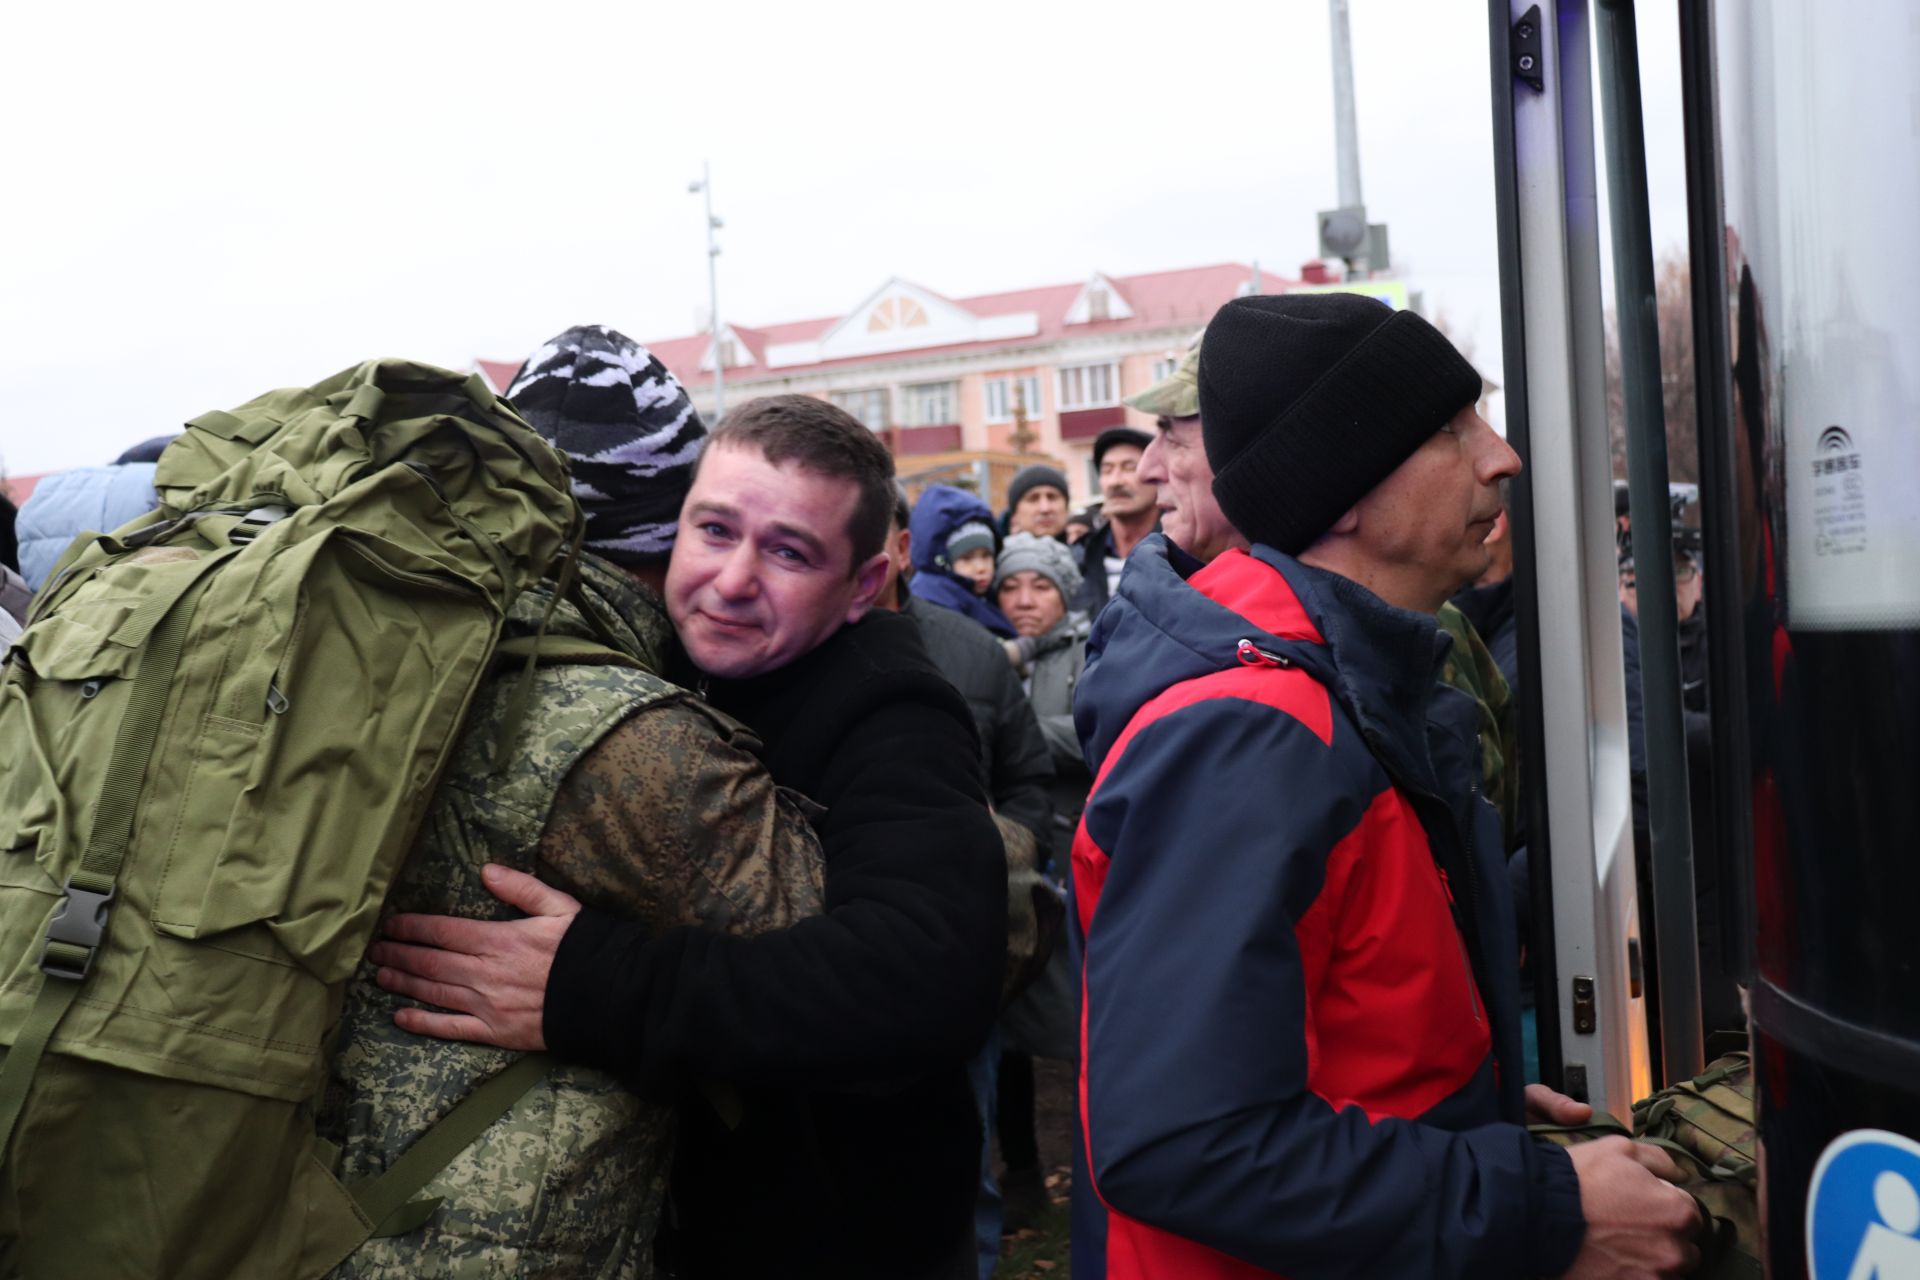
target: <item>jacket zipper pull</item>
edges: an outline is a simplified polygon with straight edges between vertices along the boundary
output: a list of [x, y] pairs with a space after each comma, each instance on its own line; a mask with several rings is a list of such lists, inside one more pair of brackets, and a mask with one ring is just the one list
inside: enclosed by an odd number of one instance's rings
[[1238, 641], [1236, 648], [1236, 658], [1242, 665], [1287, 668], [1292, 666], [1291, 661], [1283, 656], [1262, 649], [1249, 639], [1243, 638]]

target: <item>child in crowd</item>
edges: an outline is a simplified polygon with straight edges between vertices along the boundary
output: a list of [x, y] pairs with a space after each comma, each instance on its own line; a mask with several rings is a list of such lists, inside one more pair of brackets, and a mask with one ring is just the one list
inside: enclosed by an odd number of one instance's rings
[[1002, 639], [1013, 639], [1017, 633], [996, 605], [986, 598], [994, 576], [997, 547], [992, 514], [986, 503], [973, 493], [951, 486], [930, 484], [920, 496], [910, 520], [913, 575], [909, 589], [917, 597], [962, 613]]

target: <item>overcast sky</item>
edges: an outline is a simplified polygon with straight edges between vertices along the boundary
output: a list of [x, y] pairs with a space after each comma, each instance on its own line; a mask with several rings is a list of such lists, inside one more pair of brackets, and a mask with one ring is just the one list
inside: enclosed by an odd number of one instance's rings
[[[0, 467], [20, 475], [109, 460], [126, 445], [277, 386], [311, 383], [371, 355], [400, 355], [463, 368], [476, 356], [515, 359], [569, 324], [603, 322], [645, 341], [693, 331], [708, 305], [701, 209], [686, 184], [710, 158], [724, 252], [718, 263], [722, 315], [749, 325], [839, 314], [894, 274], [952, 296], [1237, 260], [1290, 276], [1314, 250], [1314, 211], [1337, 203], [1326, 0], [1187, 0], [1173, 7], [990, 0], [943, 6], [903, 3], [512, 4], [342, 0], [300, 5], [182, 3], [23, 6], [9, 16], [9, 71], [0, 87], [8, 186], [0, 270]], [[1351, 0], [1364, 191], [1371, 219], [1389, 223], [1396, 268], [1472, 345], [1475, 362], [1500, 377], [1486, 22], [1483, 0]], [[1671, 4], [1641, 3], [1656, 244], [1685, 238]]]

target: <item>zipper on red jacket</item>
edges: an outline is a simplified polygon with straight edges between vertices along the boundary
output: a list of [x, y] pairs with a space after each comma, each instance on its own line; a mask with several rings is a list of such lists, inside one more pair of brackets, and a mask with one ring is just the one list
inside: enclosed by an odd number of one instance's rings
[[1294, 664], [1286, 657], [1261, 648], [1250, 639], [1241, 638], [1236, 645], [1236, 658], [1244, 666], [1288, 668]]

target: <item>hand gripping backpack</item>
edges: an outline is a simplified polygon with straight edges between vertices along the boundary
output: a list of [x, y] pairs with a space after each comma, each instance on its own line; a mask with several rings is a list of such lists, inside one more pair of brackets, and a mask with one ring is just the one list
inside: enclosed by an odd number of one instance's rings
[[514, 596], [562, 565], [582, 526], [563, 460], [479, 379], [390, 359], [195, 419], [158, 464], [159, 510], [112, 533], [78, 539], [47, 583], [0, 676], [0, 1093], [0, 1276], [318, 1276], [378, 1229], [406, 1229], [410, 1195], [539, 1074], [539, 1058], [524, 1059], [478, 1092], [379, 1180], [343, 1188], [312, 1128], [330, 1034], [390, 883], [409, 848]]
[[1530, 1125], [1535, 1136], [1562, 1146], [1615, 1134], [1656, 1145], [1667, 1151], [1684, 1177], [1679, 1185], [1696, 1199], [1707, 1229], [1702, 1241], [1702, 1264], [1693, 1274], [1716, 1280], [1760, 1280], [1762, 1273], [1760, 1228], [1757, 1197], [1757, 1137], [1751, 1056], [1745, 1049], [1716, 1059], [1700, 1074], [1634, 1103], [1631, 1129], [1604, 1112], [1596, 1111], [1593, 1121], [1582, 1126]]

